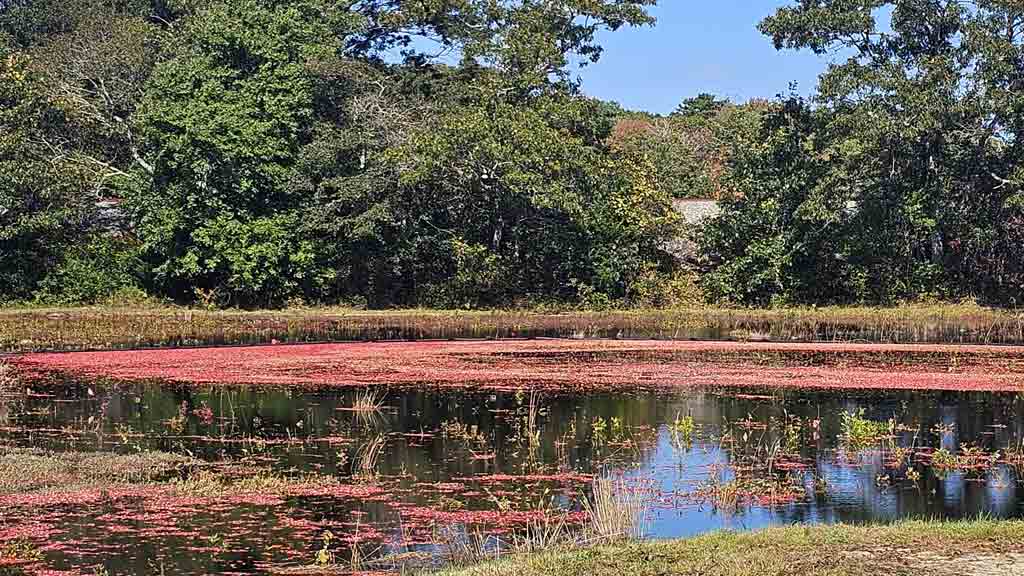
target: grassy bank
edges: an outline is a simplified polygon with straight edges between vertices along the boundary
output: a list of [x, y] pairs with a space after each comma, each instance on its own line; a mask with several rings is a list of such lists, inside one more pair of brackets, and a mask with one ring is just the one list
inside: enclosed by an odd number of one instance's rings
[[887, 526], [785, 527], [750, 533], [721, 533], [685, 540], [634, 544], [514, 556], [488, 563], [443, 572], [442, 576], [589, 576], [650, 575], [753, 576], [778, 575], [803, 576], [836, 575], [851, 576], [885, 574], [922, 576], [927, 575], [1018, 574], [1024, 566], [1024, 521], [982, 521], [968, 522], [910, 522]]
[[1010, 344], [1024, 343], [1024, 313], [965, 305], [938, 305], [891, 308], [812, 308], [765, 310], [700, 308], [672, 310], [583, 312], [487, 311], [483, 312], [418, 310], [398, 311], [364, 311], [332, 308], [277, 311], [201, 311], [178, 308], [114, 308], [16, 309], [0, 311], [0, 351], [71, 350], [166, 346], [182, 346], [287, 342], [472, 338], [567, 337], [710, 339], [766, 339], [816, 341], [845, 341]]

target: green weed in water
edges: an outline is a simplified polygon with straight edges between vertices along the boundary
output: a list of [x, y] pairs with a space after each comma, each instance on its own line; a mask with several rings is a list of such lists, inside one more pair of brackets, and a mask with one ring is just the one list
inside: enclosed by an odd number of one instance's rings
[[891, 420], [887, 422], [878, 422], [864, 418], [864, 409], [853, 412], [844, 412], [841, 417], [842, 432], [843, 438], [847, 446], [856, 450], [862, 449], [890, 435], [895, 427], [895, 422]]
[[668, 428], [673, 445], [679, 448], [691, 446], [696, 429], [696, 425], [694, 419], [690, 414], [683, 418], [678, 412], [674, 421], [668, 424]]

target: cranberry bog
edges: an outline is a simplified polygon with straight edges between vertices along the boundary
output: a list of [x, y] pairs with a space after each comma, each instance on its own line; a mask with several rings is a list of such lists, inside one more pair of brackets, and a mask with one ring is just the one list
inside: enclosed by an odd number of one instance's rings
[[506, 391], [531, 390], [590, 393], [597, 391], [673, 390], [698, 387], [736, 387], [1004, 391], [1024, 391], [1024, 347], [930, 345], [753, 343], [603, 340], [496, 341], [354, 343], [29, 354], [12, 358], [9, 362], [29, 381], [75, 377], [162, 381], [185, 385], [273, 385], [315, 388], [375, 386]]
[[[531, 339], [527, 340], [380, 342], [22, 354], [6, 358], [0, 370], [0, 574], [301, 574], [400, 573], [551, 545], [581, 546], [636, 532], [648, 538], [676, 538], [723, 529], [746, 530], [793, 523], [886, 522], [901, 519], [1020, 518], [1024, 509], [1024, 349], [1006, 346]], [[609, 507], [626, 525], [603, 526]]]

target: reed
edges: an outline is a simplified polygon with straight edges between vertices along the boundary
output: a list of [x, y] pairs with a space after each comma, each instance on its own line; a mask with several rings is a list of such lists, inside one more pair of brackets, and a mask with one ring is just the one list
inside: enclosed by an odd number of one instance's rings
[[624, 481], [615, 478], [595, 478], [592, 487], [592, 498], [583, 498], [583, 509], [587, 516], [587, 529], [592, 539], [601, 542], [638, 541], [644, 538], [648, 515], [647, 505], [636, 491], [629, 490]]
[[479, 530], [471, 530], [465, 527], [453, 526], [440, 526], [434, 525], [432, 541], [437, 549], [445, 565], [453, 567], [464, 567], [477, 565], [501, 555], [500, 544], [496, 539]]
[[373, 388], [366, 388], [357, 393], [350, 410], [357, 412], [380, 412], [383, 408], [387, 393], [385, 390]]
[[570, 311], [561, 313], [521, 311], [437, 311], [423, 310], [367, 312], [331, 308], [256, 312], [230, 311], [204, 311], [176, 308], [137, 308], [24, 309], [0, 311], [0, 351], [15, 352], [47, 350], [123, 349], [128, 348], [378, 340], [527, 338], [532, 337], [775, 340], [906, 343], [1024, 344], [1024, 312], [990, 309], [967, 303], [887, 308], [852, 307], [779, 309], [775, 310], [699, 308], [671, 310], [637, 310], [600, 312]]
[[355, 477], [367, 481], [375, 481], [378, 475], [377, 469], [379, 460], [384, 453], [387, 443], [386, 435], [381, 434], [376, 436], [361, 446], [358, 451], [355, 460]]
[[576, 547], [579, 543], [572, 530], [570, 530], [564, 515], [557, 515], [553, 517], [546, 517], [542, 520], [532, 522], [525, 532], [516, 535], [511, 539], [510, 552], [516, 554], [525, 554], [543, 552], [558, 549], [567, 549]]

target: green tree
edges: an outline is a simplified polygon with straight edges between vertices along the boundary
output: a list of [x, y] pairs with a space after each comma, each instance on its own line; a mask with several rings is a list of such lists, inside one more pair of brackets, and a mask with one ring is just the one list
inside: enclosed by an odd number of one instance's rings
[[341, 38], [353, 23], [347, 14], [324, 2], [259, 2], [252, 0], [220, 2], [190, 18], [171, 49], [172, 56], [157, 66], [136, 119], [154, 168], [152, 185], [142, 189], [131, 199], [139, 230], [158, 285], [173, 296], [190, 297], [193, 289], [214, 293], [225, 303], [270, 305], [322, 280], [312, 264], [311, 243], [296, 232], [305, 198], [296, 196], [291, 185], [302, 146], [310, 141], [315, 122], [315, 78], [318, 65], [338, 58]]
[[46, 100], [40, 80], [33, 72], [26, 56], [0, 52], [0, 301], [14, 301], [29, 298], [46, 272], [59, 262], [64, 251], [86, 236], [92, 227], [96, 199], [82, 192], [87, 189], [88, 176], [74, 163], [53, 162], [48, 136], [66, 126], [66, 116]]
[[722, 213], [703, 227], [700, 242], [711, 269], [702, 279], [706, 294], [715, 300], [763, 306], [813, 302], [834, 303], [854, 301], [865, 297], [862, 281], [857, 275], [855, 259], [857, 230], [853, 208], [848, 202], [851, 186], [831, 161], [838, 154], [831, 141], [822, 137], [830, 117], [826, 111], [814, 110], [800, 98], [792, 97], [769, 108], [764, 117], [759, 139], [739, 149], [731, 159], [725, 177], [730, 193], [721, 200]]
[[1024, 126], [1024, 101], [1020, 98], [1024, 68], [1024, 6], [1013, 0], [987, 0], [971, 3], [948, 0], [876, 0], [868, 2], [801, 0], [765, 20], [760, 28], [774, 39], [776, 47], [849, 54], [845, 61], [832, 65], [821, 79], [817, 102], [833, 116], [821, 136], [834, 142], [829, 163], [848, 185], [840, 188], [856, 222], [851, 255], [864, 282], [866, 300], [887, 302], [924, 295], [953, 297], [973, 295], [1003, 302], [1021, 301], [1021, 250], [1015, 243], [1024, 206], [1021, 130]]
[[[2, 198], [7, 284], [11, 297], [93, 301], [133, 280], [140, 260], [148, 290], [186, 301], [199, 298], [237, 306], [277, 305], [296, 295], [316, 300], [362, 299], [379, 306], [434, 299], [456, 305], [488, 305], [519, 296], [571, 297], [581, 290], [623, 295], [632, 279], [660, 264], [657, 246], [672, 223], [666, 200], [649, 180], [643, 156], [609, 150], [605, 142], [615, 115], [607, 106], [583, 98], [571, 76], [572, 64], [596, 61], [600, 54], [599, 32], [652, 22], [646, 10], [654, 0], [534, 1], [453, 0], [340, 2], [336, 0], [11, 0], [0, 3], [0, 41], [16, 82], [3, 87]], [[96, 201], [123, 198], [129, 226], [116, 234], [96, 219]], [[437, 66], [420, 37], [461, 56], [458, 66]], [[541, 242], [528, 242], [525, 234], [536, 233]]]
[[492, 101], [486, 105], [464, 107], [444, 115], [397, 153], [407, 165], [401, 174], [402, 194], [411, 217], [410, 257], [420, 264], [413, 274], [429, 299], [444, 305], [492, 305], [518, 297], [574, 297], [580, 289], [593, 289], [613, 297], [623, 296], [631, 280], [639, 274], [645, 263], [655, 261], [659, 244], [671, 233], [674, 217], [668, 195], [654, 187], [647, 164], [638, 165], [634, 159], [609, 155], [589, 126], [596, 103], [573, 97], [545, 97], [515, 105]]

